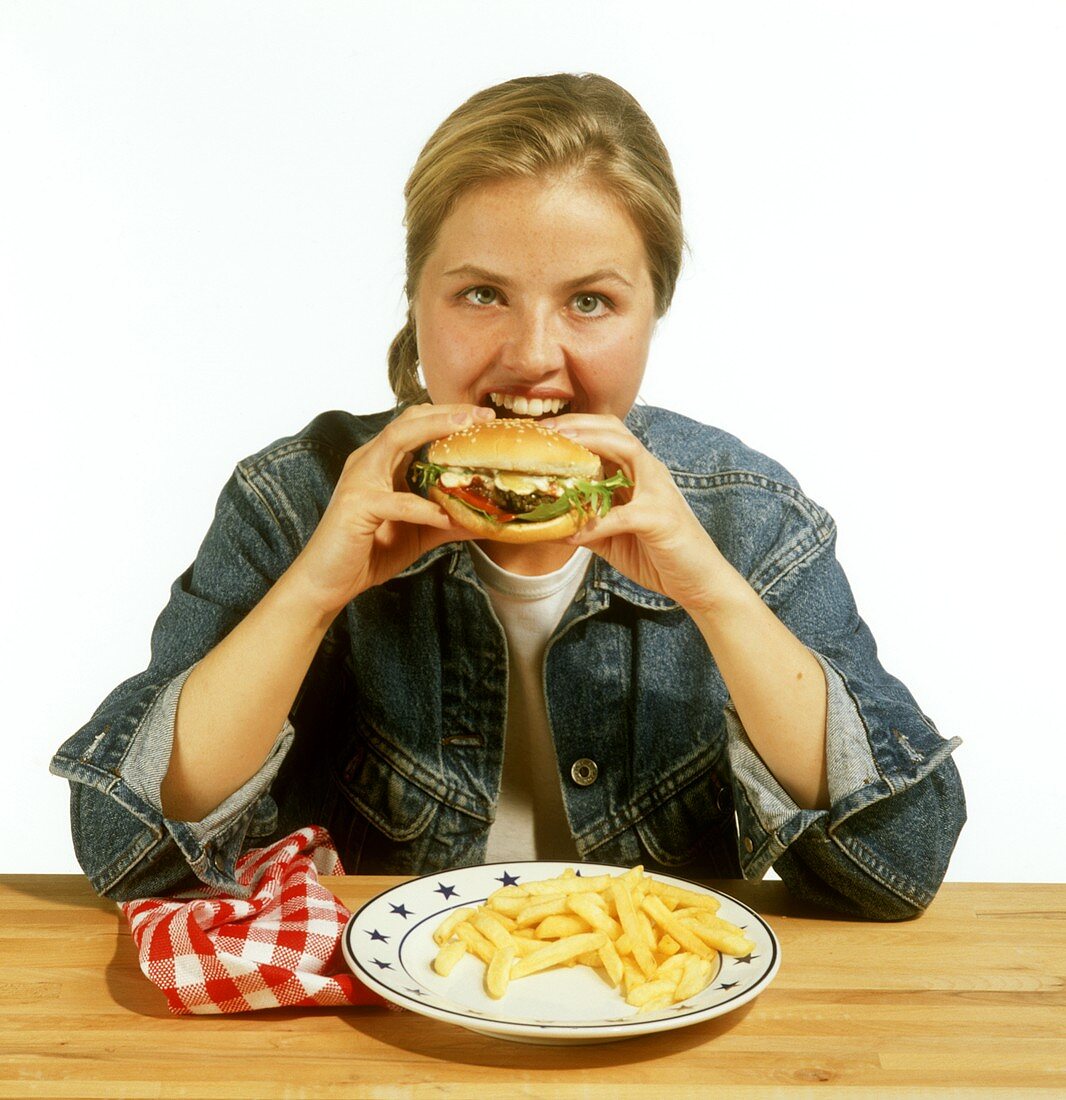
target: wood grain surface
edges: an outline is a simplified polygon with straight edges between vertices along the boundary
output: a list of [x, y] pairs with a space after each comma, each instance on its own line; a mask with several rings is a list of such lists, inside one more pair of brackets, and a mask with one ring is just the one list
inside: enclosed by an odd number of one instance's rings
[[[884, 924], [847, 920], [806, 908], [791, 899], [780, 883], [712, 882], [762, 913], [781, 940], [783, 961], [777, 979], [759, 998], [733, 1013], [692, 1027], [611, 1043], [565, 1047], [532, 1046], [488, 1038], [445, 1023], [383, 1009], [281, 1010], [224, 1017], [172, 1017], [158, 991], [141, 974], [126, 924], [114, 904], [94, 896], [82, 876], [0, 876], [0, 1097], [486, 1097], [631, 1097], [856, 1095], [869, 1096], [1066, 1095], [1066, 884], [947, 884], [926, 915], [911, 922]], [[325, 883], [353, 909], [399, 878], [326, 878]]]

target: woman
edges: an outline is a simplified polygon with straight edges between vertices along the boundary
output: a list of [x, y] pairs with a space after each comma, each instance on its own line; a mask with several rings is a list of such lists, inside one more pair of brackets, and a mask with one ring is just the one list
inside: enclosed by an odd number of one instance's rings
[[[115, 690], [86, 727], [59, 749], [52, 770], [71, 781], [75, 851], [96, 889], [119, 899], [168, 891], [190, 877], [234, 891], [233, 864], [241, 849], [312, 821], [328, 826], [350, 872], [419, 873], [496, 858], [558, 857], [657, 866], [693, 875], [760, 877], [771, 863], [797, 894], [848, 912], [893, 919], [920, 912], [937, 890], [965, 815], [961, 786], [946, 743], [901, 684], [883, 670], [833, 552], [834, 524], [781, 467], [724, 433], [666, 411], [635, 405], [654, 327], [669, 305], [681, 262], [680, 202], [667, 153], [650, 121], [630, 95], [604, 77], [563, 75], [515, 80], [475, 95], [444, 122], [423, 150], [406, 187], [408, 320], [388, 355], [398, 409], [365, 418], [331, 412], [236, 467], [195, 563], [178, 581], [154, 632], [150, 667]], [[531, 545], [474, 542], [437, 505], [407, 490], [405, 469], [423, 445], [467, 425], [505, 415], [534, 415], [595, 451], [633, 480], [612, 511], [568, 540]]]

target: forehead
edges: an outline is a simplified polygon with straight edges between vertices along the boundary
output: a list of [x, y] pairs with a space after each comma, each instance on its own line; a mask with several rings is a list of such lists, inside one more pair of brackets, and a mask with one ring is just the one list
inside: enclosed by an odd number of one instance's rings
[[648, 270], [642, 233], [622, 206], [603, 186], [581, 178], [503, 180], [474, 187], [460, 198], [443, 224], [428, 264], [442, 271], [456, 264], [467, 263], [510, 273], [515, 267], [547, 273], [577, 266], [587, 270], [609, 267], [624, 268], [635, 284]]

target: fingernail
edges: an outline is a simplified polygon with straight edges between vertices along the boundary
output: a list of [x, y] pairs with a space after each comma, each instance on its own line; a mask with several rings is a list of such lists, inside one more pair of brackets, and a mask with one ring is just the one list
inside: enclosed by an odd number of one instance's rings
[[474, 408], [474, 417], [480, 420], [487, 420], [495, 418], [495, 411], [489, 408], [480, 406]]

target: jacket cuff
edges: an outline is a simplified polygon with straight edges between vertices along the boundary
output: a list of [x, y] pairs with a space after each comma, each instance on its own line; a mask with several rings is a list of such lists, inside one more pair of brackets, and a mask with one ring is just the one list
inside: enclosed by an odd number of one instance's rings
[[740, 863], [746, 878], [761, 878], [769, 867], [804, 831], [817, 821], [828, 818], [827, 828], [831, 831], [856, 810], [891, 794], [896, 784], [885, 784], [873, 755], [865, 724], [840, 672], [825, 657], [811, 651], [824, 672], [827, 689], [826, 755], [830, 811], [803, 810], [791, 799], [762, 760], [747, 735], [734, 707], [730, 703], [724, 711], [729, 743], [729, 756], [734, 778], [734, 793], [738, 816]]
[[[294, 730], [290, 721], [286, 720], [262, 766], [236, 791], [198, 822], [185, 822], [162, 817], [162, 825], [174, 839], [193, 872], [204, 882], [235, 896], [243, 896], [245, 892], [235, 878], [235, 865], [247, 834], [265, 836], [276, 828], [277, 807], [268, 792], [294, 739]], [[121, 778], [132, 792], [162, 815], [160, 788], [169, 766], [173, 743], [176, 712], [181, 691], [192, 668], [172, 679], [159, 693], [139, 725], [121, 768]]]

